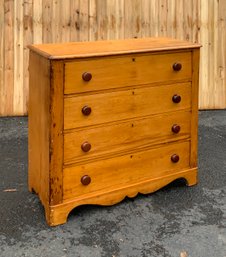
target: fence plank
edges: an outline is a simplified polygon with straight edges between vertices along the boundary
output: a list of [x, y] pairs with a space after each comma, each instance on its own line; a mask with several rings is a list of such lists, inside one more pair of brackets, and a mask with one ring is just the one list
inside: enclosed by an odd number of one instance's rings
[[216, 96], [215, 103], [217, 103], [217, 108], [222, 108], [222, 106], [226, 107], [226, 14], [226, 1], [224, 0], [219, 0], [218, 13], [219, 14], [218, 21], [218, 29], [217, 27], [219, 38], [218, 36], [217, 50], [218, 48], [217, 58], [217, 70], [216, 77], [217, 75], [216, 92], [217, 92]]
[[3, 112], [7, 115], [14, 112], [13, 111], [13, 97], [14, 91], [13, 87], [14, 77], [14, 26], [13, 28], [14, 22], [14, 2], [13, 0], [9, 0], [4, 2], [4, 25], [5, 23], [4, 32], [4, 37], [3, 35], [4, 43], [4, 57], [5, 55], [4, 64], [4, 82], [2, 90], [2, 95], [1, 104], [3, 107]]
[[5, 114], [5, 109], [4, 111], [3, 105], [5, 105], [4, 98], [4, 68], [5, 70], [4, 63], [4, 56], [5, 58], [4, 51], [4, 23], [4, 0], [0, 0], [0, 102], [1, 100], [0, 109], [0, 116]]
[[23, 32], [24, 32], [23, 25], [24, 22], [23, 17], [23, 0], [18, 0], [16, 5], [14, 1], [14, 80], [13, 85], [14, 85], [13, 106], [13, 112], [16, 114], [23, 113], [23, 109], [24, 105], [23, 103], [24, 99], [23, 90], [23, 82], [24, 60], [23, 55], [24, 51]]
[[26, 45], [34, 43], [44, 43], [74, 41], [79, 41], [126, 38], [157, 36], [167, 36], [202, 43], [200, 70], [200, 109], [226, 108], [226, 28], [226, 0], [192, 0], [188, 1], [174, 0], [67, 0], [63, 1], [57, 0], [0, 0], [0, 115], [22, 115], [27, 113], [28, 78], [28, 51]]

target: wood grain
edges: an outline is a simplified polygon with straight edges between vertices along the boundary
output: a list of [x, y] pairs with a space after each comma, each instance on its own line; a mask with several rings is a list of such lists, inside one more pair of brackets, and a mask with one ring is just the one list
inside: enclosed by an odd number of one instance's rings
[[[176, 143], [162, 147], [135, 153], [113, 158], [85, 164], [77, 166], [66, 167], [64, 170], [63, 187], [63, 199], [68, 199], [93, 192], [109, 190], [114, 190], [120, 186], [131, 184], [151, 179], [160, 178], [180, 171], [189, 167], [189, 154], [190, 142], [179, 142], [181, 143]], [[89, 175], [91, 178], [91, 183], [87, 186], [82, 185], [80, 180], [83, 175]], [[178, 163], [172, 163], [171, 159], [171, 155], [176, 154], [180, 155], [180, 159]]]
[[[188, 45], [187, 49], [169, 52], [164, 49], [160, 54], [158, 46], [155, 53], [151, 48], [148, 59], [148, 53], [140, 55], [136, 53], [128, 55], [113, 57], [98, 56], [100, 58], [76, 58], [71, 61], [63, 59], [54, 59], [40, 53], [39, 49], [32, 48], [30, 60], [30, 85], [29, 134], [29, 189], [37, 192], [45, 208], [46, 219], [49, 225], [56, 225], [66, 222], [68, 212], [74, 207], [85, 203], [108, 205], [117, 203], [126, 196], [134, 197], [139, 193], [150, 193], [178, 178], [184, 178], [189, 186], [197, 183], [197, 131], [199, 48]], [[88, 72], [83, 78], [86, 82], [80, 85], [73, 77], [72, 81], [76, 89], [80, 87], [80, 91], [72, 91], [72, 94], [64, 94], [71, 83], [67, 78], [68, 74], [68, 65], [76, 64], [75, 71], [82, 74], [79, 70], [79, 61], [82, 68], [94, 66], [94, 73], [88, 69], [84, 71], [93, 73], [92, 83], [88, 82], [91, 77]], [[182, 62], [182, 71], [174, 71], [171, 65], [175, 62]], [[178, 124], [181, 129], [178, 134], [171, 128]], [[153, 72], [149, 72], [149, 68], [161, 74], [161, 78]], [[120, 77], [124, 66], [128, 66]], [[99, 68], [95, 62], [100, 60]], [[83, 112], [85, 105], [88, 112]], [[103, 73], [107, 79], [102, 80]], [[161, 1], [163, 6], [167, 2]], [[81, 90], [84, 86], [88, 90]], [[126, 46], [129, 41], [124, 41]]]
[[171, 50], [182, 50], [191, 48], [198, 48], [201, 46], [190, 42], [164, 37], [159, 38], [130, 39], [118, 40], [107, 40], [87, 42], [72, 42], [65, 44], [51, 44], [31, 45], [28, 47], [32, 50], [37, 52], [47, 58], [52, 59], [59, 59], [63, 58], [66, 59], [86, 57], [105, 56], [115, 55], [138, 52], [144, 52]]
[[[5, 110], [6, 102], [5, 104], [4, 86], [5, 88], [4, 81], [5, 81], [4, 74], [5, 67], [4, 65], [5, 57], [6, 59], [4, 48], [4, 23], [4, 0], [0, 0], [0, 97], [1, 101], [0, 110], [0, 115], [2, 116], [6, 113]], [[3, 106], [4, 104], [4, 108]]]
[[186, 1], [174, 0], [169, 1], [165, 0], [127, 0], [107, 0], [103, 1], [91, 0], [69, 0], [64, 2], [57, 0], [32, 0], [24, 1], [0, 0], [0, 37], [0, 99], [1, 103], [0, 110], [0, 116], [15, 115], [27, 115], [28, 79], [28, 44], [51, 43], [70, 41], [95, 41], [99, 39], [118, 39], [138, 37], [164, 36], [191, 41], [195, 43], [200, 42], [203, 46], [201, 51], [199, 109], [221, 109], [226, 108], [226, 90], [225, 86], [226, 70], [226, 51], [225, 46], [226, 36], [226, 21], [225, 17], [226, 1], [222, 0], [217, 1], [195, 0]]
[[50, 205], [58, 204], [62, 202], [62, 194], [63, 160], [63, 119], [64, 115], [63, 108], [63, 81], [64, 75], [63, 62], [59, 62], [51, 61], [51, 81], [50, 102], [51, 106], [50, 113], [51, 117], [50, 124], [50, 167]]
[[50, 195], [49, 190], [49, 142], [50, 135], [49, 131], [50, 121], [49, 113], [50, 105], [50, 89], [49, 85], [50, 69], [50, 65], [49, 61], [40, 56], [39, 56], [34, 53], [30, 53], [30, 64], [29, 69], [30, 69], [29, 112], [29, 122], [28, 126], [29, 130], [28, 139], [28, 145], [29, 153], [28, 151], [29, 167], [28, 178], [29, 190], [32, 191], [34, 190], [39, 196], [47, 211], [49, 204], [49, 199]]
[[124, 186], [116, 188], [112, 190], [106, 190], [104, 194], [100, 193], [87, 194], [86, 197], [82, 196], [78, 197], [65, 201], [61, 204], [50, 207], [50, 216], [47, 217], [47, 221], [50, 226], [54, 226], [65, 223], [69, 214], [71, 210], [80, 205], [91, 204], [94, 202], [100, 205], [112, 205], [117, 203], [123, 200], [126, 196], [131, 197], [135, 197], [139, 193], [146, 194], [154, 192], [165, 186], [179, 177], [185, 179], [188, 186], [194, 186], [197, 182], [197, 169], [189, 169], [175, 174], [170, 174], [161, 178], [156, 179], [152, 179]]
[[13, 19], [14, 13], [14, 1], [10, 0], [8, 1], [4, 1], [4, 5], [2, 7], [4, 11], [4, 22], [5, 26], [3, 28], [4, 33], [3, 40], [4, 42], [2, 46], [3, 48], [3, 52], [5, 57], [4, 60], [4, 81], [3, 86], [1, 89], [1, 109], [2, 109], [1, 113], [7, 115], [14, 112], [13, 111], [13, 99], [14, 89], [13, 85], [14, 81], [14, 21], [14, 17]]
[[[179, 80], [191, 80], [191, 52], [175, 53], [170, 52], [163, 54], [144, 55], [137, 54], [120, 57], [104, 58], [100, 58], [80, 60], [73, 62], [65, 62], [65, 94], [69, 94], [114, 88], [118, 88], [123, 86], [144, 84], [168, 81], [168, 82]], [[88, 83], [82, 79], [82, 74], [89, 71], [92, 75], [92, 78]], [[178, 62], [182, 64], [182, 69], [176, 73], [173, 69], [173, 64]]]
[[195, 50], [193, 51], [192, 60], [192, 64], [193, 69], [192, 74], [192, 96], [191, 94], [192, 102], [192, 108], [191, 127], [191, 144], [190, 163], [191, 167], [193, 168], [197, 167], [198, 151], [197, 152], [198, 142], [198, 102], [199, 82], [199, 66], [200, 52], [199, 50]]
[[[88, 161], [92, 161], [97, 158], [105, 158], [117, 154], [125, 154], [126, 152], [133, 151], [136, 149], [145, 148], [151, 145], [162, 144], [167, 142], [181, 140], [190, 137], [190, 123], [191, 115], [190, 111], [177, 112], [172, 114], [166, 114], [135, 119], [130, 120], [123, 122], [118, 122], [112, 123], [102, 126], [94, 126], [90, 128], [84, 128], [70, 131], [64, 135], [64, 163], [66, 164], [78, 162], [83, 163]], [[88, 141], [91, 145], [91, 149], [88, 153], [84, 153], [81, 148], [82, 143]], [[175, 124], [180, 125], [181, 129], [178, 134], [172, 133], [172, 126]]]
[[[190, 83], [177, 83], [179, 84], [166, 85], [155, 87], [145, 86], [147, 87], [133, 87], [132, 89], [103, 93], [73, 97], [67, 97], [64, 101], [64, 129], [69, 129], [105, 123], [138, 117], [165, 112], [175, 111], [187, 109], [190, 109], [191, 105], [191, 87]], [[89, 105], [93, 110], [89, 116], [84, 116], [81, 111], [84, 105]], [[180, 103], [176, 104], [172, 102], [172, 96], [175, 94], [179, 94], [182, 99]]]

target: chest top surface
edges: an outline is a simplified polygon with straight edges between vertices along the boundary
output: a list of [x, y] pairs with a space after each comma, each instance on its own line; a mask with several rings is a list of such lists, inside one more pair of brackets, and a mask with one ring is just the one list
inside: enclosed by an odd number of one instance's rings
[[30, 50], [34, 51], [48, 59], [65, 59], [80, 58], [113, 55], [119, 55], [131, 53], [138, 53], [153, 52], [171, 50], [179, 50], [197, 48], [201, 46], [198, 44], [189, 42], [170, 38], [164, 38], [154, 37], [150, 38], [132, 39], [100, 41], [78, 42], [63, 43], [51, 44], [29, 45]]

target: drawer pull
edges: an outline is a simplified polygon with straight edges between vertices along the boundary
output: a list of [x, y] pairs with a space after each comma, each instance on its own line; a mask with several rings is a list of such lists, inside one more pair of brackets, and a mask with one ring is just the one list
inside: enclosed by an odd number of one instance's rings
[[174, 71], [180, 71], [182, 68], [182, 64], [180, 63], [174, 63], [173, 66]]
[[172, 101], [175, 103], [180, 103], [181, 101], [181, 96], [176, 94], [174, 96], [173, 94]]
[[172, 126], [172, 132], [177, 133], [179, 133], [181, 128], [180, 127], [179, 125], [175, 124]]
[[91, 179], [90, 176], [86, 175], [84, 175], [81, 179], [81, 183], [84, 185], [89, 185], [91, 183]]
[[84, 106], [82, 109], [82, 111], [83, 115], [87, 116], [90, 115], [91, 111], [92, 111], [91, 107], [87, 106]]
[[89, 152], [91, 148], [91, 144], [90, 143], [86, 141], [87, 142], [82, 143], [81, 148], [83, 152]]
[[91, 80], [92, 78], [92, 74], [89, 72], [84, 72], [82, 75], [82, 79], [87, 82]]
[[179, 155], [175, 154], [174, 153], [171, 157], [171, 161], [174, 163], [177, 163], [179, 160]]

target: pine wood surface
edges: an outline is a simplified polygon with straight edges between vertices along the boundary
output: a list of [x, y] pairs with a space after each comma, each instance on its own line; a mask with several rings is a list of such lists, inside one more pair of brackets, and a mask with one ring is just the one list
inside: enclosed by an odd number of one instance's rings
[[198, 145], [198, 101], [199, 81], [199, 67], [200, 51], [195, 50], [193, 51], [192, 60], [192, 68], [193, 66], [192, 75], [192, 90], [191, 94], [192, 104], [192, 109], [191, 128], [191, 143], [190, 162], [190, 166], [195, 168], [196, 166], [197, 168], [198, 153], [198, 149], [197, 151]]
[[[131, 89], [95, 94], [67, 97], [64, 100], [64, 129], [69, 129], [87, 126], [132, 118], [165, 112], [175, 111], [179, 110], [188, 109], [191, 107], [191, 83], [177, 83], [179, 84], [165, 85], [150, 87], [147, 85], [140, 87], [133, 87]], [[89, 116], [84, 116], [81, 111], [82, 107], [87, 105], [93, 109]], [[172, 102], [172, 96], [177, 93], [181, 96], [181, 102], [177, 104]]]
[[201, 46], [198, 44], [185, 41], [178, 40], [170, 38], [166, 38], [156, 37], [157, 38], [150, 37], [152, 38], [132, 39], [114, 40], [92, 41], [92, 43], [86, 42], [75, 42], [56, 44], [51, 44], [29, 45], [30, 49], [37, 52], [47, 58], [52, 59], [66, 59], [86, 57], [110, 55], [119, 55], [128, 53], [139, 52], [145, 52], [169, 50], [179, 49], [197, 48]]
[[[68, 199], [84, 195], [88, 193], [101, 191], [104, 192], [106, 188], [113, 191], [119, 186], [135, 183], [150, 179], [160, 178], [179, 171], [189, 168], [189, 154], [190, 142], [183, 142], [181, 143], [174, 143], [174, 144], [152, 149], [134, 153], [99, 161], [95, 161], [91, 163], [86, 163], [81, 165], [68, 167], [64, 168], [63, 175], [63, 199]], [[85, 186], [81, 184], [81, 177], [88, 174], [91, 178], [91, 182], [89, 186]], [[172, 154], [178, 154], [181, 160], [177, 163], [172, 163], [171, 158]]]
[[[99, 158], [103, 159], [116, 154], [120, 155], [136, 150], [134, 149], [144, 148], [151, 145], [161, 144], [173, 141], [182, 140], [190, 137], [191, 115], [191, 111], [179, 111], [181, 112], [170, 113], [153, 116], [153, 115], [140, 118], [132, 119], [121, 122], [117, 121], [116, 122], [92, 127], [76, 129], [64, 133], [64, 164], [77, 163], [83, 163], [89, 161], [89, 162]], [[91, 151], [84, 153], [81, 148], [82, 143], [88, 141], [91, 145]], [[177, 134], [172, 131], [172, 126], [177, 123], [181, 128], [180, 132]]]
[[30, 92], [29, 96], [30, 100], [29, 105], [29, 114], [28, 127], [29, 131], [28, 138], [28, 157], [29, 161], [28, 166], [28, 185], [30, 191], [35, 191], [39, 196], [44, 206], [48, 209], [49, 203], [49, 182], [50, 176], [49, 172], [50, 168], [49, 159], [49, 152], [50, 144], [49, 140], [50, 136], [50, 130], [49, 132], [50, 122], [49, 112], [50, 106], [50, 88], [49, 84], [50, 70], [50, 65], [49, 61], [38, 55], [34, 53], [30, 53], [30, 66], [29, 64], [30, 72]]
[[[191, 80], [191, 52], [176, 53], [168, 52], [156, 55], [156, 51], [153, 55], [148, 54], [148, 55], [135, 54], [121, 57], [121, 58], [112, 57], [90, 59], [74, 61], [65, 63], [65, 94], [82, 93], [91, 91], [115, 88], [131, 85], [135, 85], [167, 81], [186, 80]], [[82, 74], [89, 71], [92, 75], [92, 79], [87, 82], [82, 80]], [[182, 69], [178, 72], [173, 70], [173, 64], [178, 62], [182, 64]], [[150, 48], [157, 44], [152, 45], [152, 40], [150, 40]], [[95, 53], [95, 50], [90, 43], [90, 47]], [[191, 46], [187, 44], [187, 48]], [[119, 43], [123, 46], [122, 42]], [[137, 40], [133, 40], [135, 43]], [[124, 45], [127, 45], [126, 41]]]
[[[132, 53], [137, 57], [138, 61], [134, 63], [129, 54], [130, 61], [128, 65], [128, 54], [111, 57], [106, 56], [77, 58], [70, 61], [63, 59], [50, 59], [39, 52], [31, 51], [30, 64], [30, 84], [29, 125], [29, 189], [35, 191], [39, 196], [45, 208], [47, 224], [54, 225], [65, 223], [69, 212], [75, 207], [81, 204], [93, 204], [110, 205], [118, 202], [127, 196], [133, 197], [139, 193], [148, 193], [153, 192], [178, 178], [184, 178], [189, 186], [197, 183], [197, 129], [198, 95], [199, 51], [198, 45], [195, 47], [177, 51], [164, 49], [162, 52], [151, 50], [149, 54], [141, 55], [139, 51]], [[77, 76], [81, 77], [82, 72], [89, 66], [99, 71], [98, 65], [94, 65], [93, 61], [100, 61], [105, 70], [106, 82], [101, 88], [101, 80], [83, 84], [67, 82], [67, 65], [76, 63]], [[159, 75], [147, 76], [141, 72], [149, 66], [155, 70], [163, 71], [161, 80], [157, 79]], [[175, 59], [182, 62], [182, 70], [175, 72], [172, 68]], [[83, 152], [80, 145], [87, 141], [91, 144], [91, 151]], [[86, 116], [81, 112], [84, 105], [92, 108], [90, 115]], [[175, 123], [181, 126], [181, 131], [177, 134], [172, 132], [172, 127]], [[74, 88], [71, 94], [65, 94], [66, 87], [72, 83]], [[174, 95], [178, 95], [182, 98], [177, 104], [171, 100]], [[120, 73], [123, 68], [123, 64], [127, 66], [122, 77], [115, 75]], [[89, 176], [91, 183], [83, 180], [83, 176]], [[102, 73], [96, 72], [95, 78], [101, 77]], [[127, 83], [119, 84], [124, 77]], [[108, 67], [111, 63], [109, 59], [113, 60], [113, 67]], [[81, 61], [82, 69], [78, 68]]]
[[15, 115], [26, 115], [28, 104], [28, 45], [44, 43], [58, 43], [76, 41], [88, 41], [122, 39], [126, 38], [162, 37], [170, 37], [202, 44], [200, 66], [199, 109], [211, 109], [226, 108], [226, 64], [226, 17], [226, 0], [195, 0], [185, 1], [173, 0], [169, 1], [163, 0], [70, 0], [63, 1], [55, 0], [0, 0], [0, 116]]
[[135, 197], [138, 193], [145, 194], [154, 192], [178, 178], [184, 178], [188, 186], [194, 186], [197, 182], [197, 168], [185, 170], [174, 174], [170, 174], [161, 178], [147, 180], [128, 185], [119, 187], [114, 190], [107, 190], [103, 193], [97, 193], [87, 194], [84, 196], [78, 197], [68, 200], [64, 201], [63, 203], [58, 205], [50, 206], [50, 212], [47, 216], [47, 221], [50, 226], [54, 226], [65, 223], [67, 221], [68, 213], [74, 208], [80, 205], [91, 204], [95, 203], [101, 205], [112, 205], [120, 202], [126, 197]]
[[50, 189], [51, 193], [50, 198], [50, 203], [51, 205], [62, 202], [62, 178], [63, 156], [63, 117], [64, 113], [63, 108], [63, 73], [64, 75], [63, 68], [63, 62], [56, 62], [52, 61], [51, 64], [51, 72], [49, 80], [50, 80], [50, 107], [47, 115], [50, 115], [51, 122], [49, 127], [50, 133], [50, 146], [49, 150], [50, 166]]

